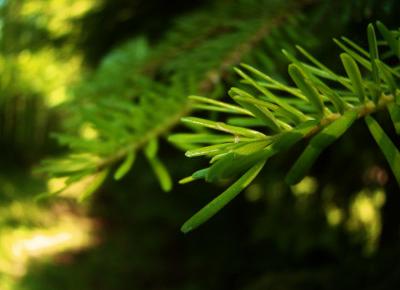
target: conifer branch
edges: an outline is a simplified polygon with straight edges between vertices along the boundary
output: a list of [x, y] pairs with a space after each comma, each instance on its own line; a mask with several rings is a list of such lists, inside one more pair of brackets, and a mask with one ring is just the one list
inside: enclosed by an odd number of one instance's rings
[[[276, 28], [289, 18], [301, 8], [313, 2], [312, 0], [305, 0], [292, 3], [290, 8], [286, 7], [271, 19], [264, 21], [256, 32], [249, 37], [247, 41], [241, 43], [230, 53], [222, 60], [220, 65], [217, 69], [212, 69], [206, 72], [202, 80], [199, 85], [199, 94], [206, 94], [212, 92], [219, 83], [226, 78], [229, 70], [240, 62], [242, 58], [252, 50], [261, 41], [268, 35], [272, 28]], [[186, 102], [181, 109], [181, 110], [172, 115], [165, 123], [156, 127], [144, 135], [139, 141], [135, 141], [120, 150], [114, 155], [102, 161], [96, 171], [100, 171], [109, 166], [119, 161], [126, 156], [128, 152], [139, 150], [151, 140], [159, 137], [164, 134], [166, 134], [180, 122], [181, 118], [190, 114], [193, 110], [190, 102]], [[190, 41], [182, 46], [182, 49], [190, 48], [195, 45], [202, 38], [198, 38]], [[168, 58], [179, 52], [174, 53], [170, 52]], [[150, 63], [150, 67], [154, 67], [156, 63]], [[149, 67], [145, 65], [145, 71], [149, 71]], [[212, 33], [213, 31], [207, 32]]]
[[[182, 121], [229, 133], [235, 136], [233, 142], [213, 142], [211, 146], [201, 147], [189, 140], [196, 140], [196, 133], [172, 136], [170, 140], [187, 147], [196, 148], [187, 152], [187, 156], [206, 156], [211, 158], [209, 167], [198, 171], [182, 181], [186, 183], [198, 179], [212, 181], [233, 177], [243, 174], [243, 178], [252, 171], [256, 164], [265, 164], [269, 158], [294, 146], [299, 141], [306, 138], [310, 139], [308, 145], [288, 173], [286, 180], [289, 184], [295, 184], [303, 178], [321, 153], [331, 144], [345, 133], [357, 119], [363, 118], [387, 160], [397, 181], [400, 182], [400, 168], [397, 163], [400, 158], [400, 152], [371, 115], [381, 110], [388, 109], [395, 128], [399, 128], [400, 119], [399, 84], [400, 76], [393, 65], [386, 64], [380, 58], [374, 26], [370, 24], [367, 29], [369, 53], [350, 41], [346, 41], [347, 45], [339, 41], [334, 41], [346, 52], [339, 55], [348, 77], [338, 75], [323, 65], [303, 49], [298, 47], [299, 51], [306, 57], [311, 64], [302, 61], [285, 51], [284, 52], [291, 62], [288, 71], [296, 87], [280, 83], [267, 75], [248, 65], [241, 65], [245, 71], [237, 69], [238, 74], [242, 77], [243, 82], [262, 95], [257, 95], [251, 90], [247, 91], [233, 87], [229, 94], [237, 104], [247, 110], [246, 114], [263, 124], [263, 131], [252, 130], [252, 135], [245, 134], [246, 125], [233, 127], [229, 131], [220, 129], [230, 125], [218, 121], [216, 126], [210, 126], [207, 120], [192, 122], [193, 118], [186, 118]], [[191, 231], [206, 221], [232, 200], [231, 191], [236, 195], [248, 185], [248, 181], [244, 184], [238, 181], [187, 221], [182, 227], [183, 232]], [[398, 64], [397, 46], [393, 45], [393, 39], [400, 36], [398, 31], [391, 31], [378, 22], [382, 34], [384, 47], [390, 51]], [[361, 74], [359, 65], [363, 66], [369, 74], [365, 77]], [[324, 84], [326, 80], [337, 82], [336, 86]], [[202, 103], [207, 102], [205, 98], [197, 97], [197, 102]], [[218, 104], [214, 106], [227, 108], [229, 104]], [[222, 140], [225, 135], [215, 135]], [[345, 90], [336, 88], [338, 83]], [[248, 140], [240, 140], [243, 135]], [[257, 166], [257, 173], [262, 169]], [[204, 144], [210, 143], [205, 139]]]
[[[170, 62], [162, 59], [177, 53], [172, 50], [167, 50], [165, 55], [160, 54], [157, 50], [146, 57], [149, 61], [139, 59], [135, 61], [142, 67], [137, 70], [141, 74], [144, 70], [148, 76], [139, 76], [140, 84], [143, 88], [136, 92], [144, 95], [139, 97], [139, 105], [133, 106], [127, 102], [121, 103], [121, 99], [108, 100], [104, 100], [105, 107], [101, 110], [102, 104], [93, 106], [93, 100], [83, 101], [82, 106], [84, 108], [80, 114], [94, 125], [100, 136], [93, 140], [83, 140], [78, 137], [59, 135], [59, 141], [71, 147], [72, 154], [61, 159], [61, 164], [65, 164], [62, 159], [69, 160], [73, 165], [76, 154], [88, 156], [85, 165], [78, 166], [79, 170], [72, 170], [66, 175], [64, 168], [57, 169], [57, 160], [44, 162], [41, 170], [48, 173], [52, 176], [67, 176], [69, 180], [76, 181], [88, 174], [96, 174], [104, 171], [136, 152], [145, 147], [151, 142], [158, 139], [176, 126], [181, 118], [191, 113], [193, 109], [192, 103], [186, 100], [186, 96], [189, 92], [184, 86], [185, 82], [192, 82], [185, 69], [180, 67], [185, 62], [190, 63], [190, 57], [196, 56], [201, 62], [203, 51], [189, 50], [195, 43], [204, 41], [201, 35], [184, 42], [177, 49], [177, 51], [188, 50], [187, 54]], [[253, 19], [237, 31], [227, 31], [227, 36], [220, 36], [221, 39], [207, 41], [226, 46], [223, 57], [212, 56], [213, 51], [210, 51], [210, 58], [217, 61], [205, 71], [199, 70], [197, 77], [195, 73], [193, 90], [201, 94], [207, 94], [212, 92], [228, 74], [229, 68], [239, 63], [242, 58], [251, 51], [268, 35], [272, 28], [276, 28], [284, 24], [288, 26], [290, 22], [285, 23], [285, 19], [292, 19], [294, 15], [298, 14], [300, 7], [310, 1], [289, 1], [290, 4], [280, 5], [273, 17], [262, 17]], [[171, 83], [166, 85], [162, 83], [156, 82], [151, 79], [157, 65], [162, 69], [171, 65], [171, 63], [177, 66], [175, 74], [171, 79]], [[137, 115], [138, 123], [132, 125], [128, 123], [124, 126], [129, 127], [126, 131], [122, 125], [117, 125], [124, 119], [129, 120], [131, 114]], [[138, 50], [138, 55], [142, 54], [143, 46], [139, 41], [137, 45], [133, 43], [133, 48]], [[153, 107], [167, 108], [173, 104], [170, 111], [155, 112]], [[114, 125], [103, 119], [110, 114], [108, 118], [121, 119]], [[215, 31], [219, 26], [206, 30], [206, 35]], [[140, 126], [140, 122], [154, 122], [150, 125]], [[152, 102], [158, 102], [150, 107], [146, 107]], [[108, 112], [105, 116], [99, 115], [107, 110]], [[229, 35], [233, 33], [238, 34], [234, 38]], [[234, 40], [233, 47], [227, 45]], [[100, 148], [98, 142], [105, 143]], [[120, 137], [115, 136], [114, 131], [120, 135]], [[193, 70], [191, 65], [187, 70]], [[159, 58], [153, 56], [159, 54]], [[107, 66], [107, 60], [103, 63]], [[105, 141], [99, 141], [105, 137]]]

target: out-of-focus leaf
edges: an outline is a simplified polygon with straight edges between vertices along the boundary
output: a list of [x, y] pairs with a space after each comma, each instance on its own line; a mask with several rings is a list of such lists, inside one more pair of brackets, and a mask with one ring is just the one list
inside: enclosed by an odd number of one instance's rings
[[89, 177], [89, 178], [93, 178], [92, 179], [90, 183], [80, 195], [78, 200], [81, 202], [85, 200], [89, 197], [90, 197], [92, 193], [98, 189], [103, 183], [108, 175], [109, 171], [110, 170], [106, 169]]
[[128, 153], [125, 159], [121, 165], [119, 166], [114, 175], [114, 179], [116, 180], [119, 180], [127, 174], [131, 168], [135, 160], [136, 155], [132, 152]]
[[157, 157], [157, 155], [158, 143], [156, 139], [153, 139], [146, 147], [144, 151], [145, 155], [147, 158], [154, 172], [158, 179], [162, 189], [167, 192], [171, 190], [172, 188], [172, 180], [165, 166]]

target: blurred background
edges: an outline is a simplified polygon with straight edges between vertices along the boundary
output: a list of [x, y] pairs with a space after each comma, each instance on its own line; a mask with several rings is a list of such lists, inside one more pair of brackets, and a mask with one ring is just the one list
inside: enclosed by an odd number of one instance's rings
[[[400, 200], [399, 189], [384, 159], [362, 123], [358, 123], [339, 141], [322, 155], [308, 176], [296, 186], [289, 187], [283, 183], [285, 173], [302, 148], [295, 149], [274, 159], [250, 187], [213, 219], [192, 233], [184, 236], [179, 229], [182, 223], [223, 189], [226, 184], [204, 184], [175, 185], [170, 193], [163, 192], [145, 159], [139, 155], [131, 171], [119, 183], [109, 179], [87, 202], [79, 203], [75, 198], [83, 188], [76, 187], [68, 194], [39, 201], [34, 200], [37, 195], [58, 186], [57, 180], [45, 178], [34, 170], [42, 159], [62, 153], [66, 150], [51, 138], [51, 132], [67, 130], [65, 124], [71, 121], [71, 104], [86, 98], [95, 103], [97, 94], [127, 95], [136, 93], [130, 83], [129, 77], [140, 52], [137, 45], [130, 46], [131, 41], [143, 43], [142, 50], [161, 49], [166, 38], [178, 23], [204, 15], [215, 22], [221, 10], [260, 5], [250, 13], [261, 13], [276, 1], [236, 0], [209, 1], [115, 0], [0, 0], [0, 290], [76, 290], [169, 289], [180, 290], [245, 289], [249, 290], [348, 289], [398, 289], [400, 285]], [[258, 66], [266, 72], [284, 79], [287, 63], [281, 55], [280, 48], [299, 44], [306, 47], [325, 63], [339, 70], [337, 58], [338, 52], [330, 38], [345, 35], [361, 44], [366, 44], [365, 28], [369, 22], [380, 20], [393, 29], [398, 27], [398, 0], [326, 1], [306, 1], [297, 7], [299, 15], [287, 16], [287, 22], [298, 21], [297, 30], [287, 30], [285, 39], [281, 38], [279, 27], [267, 41], [253, 47], [241, 60]], [[192, 173], [205, 163], [201, 160], [188, 160], [182, 151], [163, 140], [159, 154], [175, 181]], [[235, 80], [231, 69], [226, 69], [226, 77], [215, 94], [222, 98]], [[400, 141], [384, 115], [378, 116], [395, 142]], [[233, 15], [244, 18], [251, 15], [241, 8]], [[194, 40], [201, 28], [200, 20], [190, 35]], [[164, 74], [154, 74], [155, 81], [163, 82]], [[90, 134], [90, 130], [81, 123], [81, 134]], [[201, 64], [190, 59], [192, 68]]]

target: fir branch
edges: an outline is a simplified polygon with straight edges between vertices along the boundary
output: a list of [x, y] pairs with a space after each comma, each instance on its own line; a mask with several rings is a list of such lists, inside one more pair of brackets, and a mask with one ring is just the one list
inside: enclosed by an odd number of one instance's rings
[[[277, 27], [282, 24], [284, 20], [289, 18], [296, 12], [298, 8], [306, 5], [314, 1], [305, 0], [303, 1], [298, 1], [290, 9], [286, 7], [272, 19], [265, 21], [255, 33], [250, 36], [248, 40], [241, 44], [230, 53], [222, 61], [219, 68], [208, 71], [205, 75], [199, 86], [199, 94], [203, 94], [210, 93], [227, 75], [228, 70], [233, 66], [239, 63], [243, 56], [250, 52], [257, 44], [267, 36], [271, 29]], [[143, 136], [139, 141], [135, 141], [123, 148], [114, 155], [101, 162], [97, 167], [97, 171], [100, 171], [125, 157], [129, 152], [138, 150], [145, 146], [149, 141], [167, 133], [178, 124], [182, 117], [189, 115], [192, 111], [192, 103], [186, 103], [180, 110], [166, 120], [165, 123], [153, 129]], [[200, 39], [196, 39], [189, 43], [183, 46], [183, 49], [192, 47]], [[173, 56], [173, 54], [169, 54], [168, 56]]]
[[[222, 130], [235, 136], [234, 142], [220, 144], [213, 142], [215, 150], [209, 151], [206, 147], [190, 150], [186, 155], [193, 156], [204, 155], [211, 158], [209, 167], [193, 173], [191, 177], [183, 179], [184, 183], [200, 179], [211, 181], [228, 178], [232, 178], [249, 170], [221, 195], [217, 197], [186, 222], [182, 227], [182, 231], [186, 233], [196, 228], [213, 216], [235, 196], [248, 185], [248, 182], [242, 184], [240, 180], [246, 177], [256, 164], [265, 164], [270, 157], [291, 148], [300, 140], [310, 138], [309, 144], [288, 173], [286, 180], [289, 184], [297, 183], [306, 175], [308, 170], [325, 148], [343, 135], [357, 119], [363, 118], [387, 160], [397, 180], [399, 180], [400, 170], [398, 163], [400, 152], [371, 115], [378, 111], [389, 108], [391, 113], [394, 127], [398, 128], [400, 107], [398, 101], [400, 92], [399, 77], [391, 65], [386, 64], [380, 59], [374, 25], [369, 25], [367, 30], [369, 45], [368, 60], [359, 54], [366, 54], [351, 42], [347, 41], [348, 45], [335, 41], [345, 52], [340, 57], [348, 77], [340, 76], [324, 66], [303, 49], [299, 49], [313, 64], [307, 64], [288, 53], [284, 53], [293, 63], [289, 65], [289, 74], [295, 83], [295, 87], [281, 84], [265, 74], [247, 65], [241, 66], [255, 76], [253, 77], [240, 70], [236, 70], [247, 85], [260, 92], [261, 96], [253, 95], [252, 90], [246, 91], [233, 88], [230, 95], [237, 103], [252, 113], [252, 118], [261, 121], [268, 115], [269, 120], [263, 127], [265, 131], [258, 130], [246, 135], [251, 140], [240, 140], [239, 136], [244, 128], [239, 127], [234, 130]], [[385, 46], [392, 50], [395, 57], [397, 47], [392, 44], [394, 32], [387, 33], [388, 29], [379, 23]], [[207, 120], [202, 120], [198, 125], [213, 129], [221, 130], [225, 125], [221, 121], [217, 127], [210, 126]], [[322, 78], [332, 80], [346, 89], [339, 89], [333, 83], [331, 87], [323, 84]], [[358, 63], [367, 68], [369, 75], [365, 78], [361, 74]], [[292, 113], [297, 110], [307, 118], [302, 119], [294, 118]], [[197, 145], [174, 138], [183, 145], [189, 147]], [[344, 98], [350, 96], [359, 98], [351, 104]], [[287, 128], [277, 127], [278, 121], [287, 124]], [[278, 114], [279, 110], [287, 111], [285, 115]], [[230, 104], [218, 104], [222, 107], [226, 107]], [[204, 153], [200, 154], [191, 154], [195, 151]], [[257, 165], [257, 173], [262, 169]], [[229, 192], [229, 198], [223, 197]], [[263, 139], [269, 142], [260, 143]], [[226, 135], [220, 135], [221, 140]], [[197, 98], [200, 102], [205, 100]]]
[[[189, 91], [183, 84], [193, 82], [187, 75], [192, 73], [192, 67], [191, 62], [201, 62], [204, 52], [207, 52], [218, 65], [209, 65], [208, 71], [199, 70], [194, 76], [194, 90], [198, 93], [203, 94], [212, 92], [228, 74], [228, 69], [236, 64], [270, 33], [271, 29], [283, 25], [284, 21], [298, 13], [299, 8], [310, 1], [289, 1], [290, 4], [280, 5], [275, 9], [279, 11], [271, 19], [262, 13], [256, 18], [243, 23], [237, 27], [238, 32], [231, 32], [214, 40], [207, 41], [224, 53], [225, 57], [212, 56], [213, 50], [205, 51], [197, 49], [191, 50], [189, 48], [196, 43], [202, 41], [201, 36], [187, 43], [183, 43], [182, 49], [188, 49], [188, 53], [166, 64], [176, 71], [168, 85], [150, 79], [154, 66], [159, 62], [162, 70], [166, 65], [157, 60], [153, 62], [153, 52], [144, 54], [144, 59], [138, 59], [139, 68], [134, 71], [140, 72], [147, 71], [149, 76], [139, 76], [139, 83], [135, 82], [143, 88], [131, 92], [139, 95], [139, 105], [132, 105], [119, 98], [106, 98], [98, 100], [98, 93], [93, 93], [98, 104], [93, 105], [93, 100], [88, 99], [78, 103], [82, 107], [79, 111], [83, 120], [78, 121], [94, 124], [97, 137], [90, 140], [84, 140], [80, 137], [62, 136], [57, 137], [72, 149], [72, 155], [81, 154], [96, 155], [96, 161], [88, 160], [86, 168], [70, 172], [68, 178], [75, 180], [83, 177], [87, 174], [95, 174], [105, 170], [146, 146], [152, 141], [160, 138], [177, 125], [182, 117], [190, 114], [193, 109], [192, 103], [187, 101], [185, 96]], [[59, 162], [55, 159], [54, 162], [45, 162], [40, 171], [46, 172], [51, 176], [65, 176], [63, 169], [53, 164]], [[132, 45], [133, 49], [142, 49], [143, 45]], [[164, 109], [160, 111], [154, 111], [154, 106]], [[67, 156], [61, 158], [61, 162], [71, 157]], [[233, 47], [228, 47], [229, 43], [236, 43]], [[132, 121], [131, 116], [135, 119], [133, 124], [127, 123]], [[206, 34], [216, 30], [209, 29]], [[111, 123], [105, 119], [116, 120]], [[104, 65], [111, 62], [104, 61]], [[158, 95], [165, 95], [161, 99]], [[145, 59], [152, 60], [147, 63]], [[252, 7], [257, 10], [257, 5]], [[105, 90], [100, 89], [100, 94]], [[71, 107], [76, 111], [76, 106]], [[167, 55], [171, 56], [167, 49]]]
[[[80, 87], [75, 91], [78, 100], [70, 104], [71, 111], [75, 111], [70, 121], [70, 132], [57, 135], [60, 143], [69, 147], [71, 153], [56, 160], [44, 162], [41, 170], [50, 176], [67, 178], [67, 183], [71, 184], [92, 175], [111, 172], [110, 168], [121, 162], [114, 175], [117, 180], [131, 168], [137, 152], [153, 144], [178, 124], [181, 118], [190, 114], [197, 108], [228, 111], [227, 107], [206, 104], [194, 105], [185, 98], [189, 94], [214, 94], [228, 74], [230, 67], [237, 64], [263, 41], [274, 51], [277, 43], [284, 45], [304, 32], [301, 25], [292, 23], [291, 19], [300, 14], [302, 8], [316, 1], [311, 0], [297, 1], [279, 1], [255, 0], [251, 1], [238, 1], [238, 5], [226, 7], [222, 5], [215, 11], [218, 21], [209, 21], [209, 11], [200, 11], [196, 20], [185, 27], [186, 18], [155, 48], [140, 40], [129, 43], [106, 59], [89, 85]], [[319, 65], [314, 66], [296, 61], [293, 67], [299, 87], [293, 88], [265, 76], [264, 81], [253, 82], [251, 77], [245, 77], [244, 83], [249, 83], [264, 96], [256, 101], [236, 88], [230, 92], [237, 103], [244, 106], [249, 118], [234, 120], [240, 124], [265, 124], [278, 134], [273, 139], [284, 147], [305, 136], [309, 131], [293, 131], [303, 124], [309, 124], [316, 116], [332, 118], [331, 112], [341, 113], [358, 103], [353, 96], [330, 88], [323, 80], [337, 81], [348, 89], [357, 90], [360, 94], [364, 90], [368, 93], [373, 82], [367, 81], [354, 85], [355, 79], [359, 78], [353, 62], [345, 56], [352, 78], [339, 76]], [[353, 48], [340, 43], [350, 56], [368, 69], [378, 70], [385, 79], [385, 84], [399, 74], [383, 63], [373, 54], [376, 65], [371, 65], [364, 55], [360, 56]], [[148, 158], [164, 189], [170, 188], [165, 168], [155, 154], [149, 154]], [[243, 151], [250, 155], [262, 143], [252, 144], [236, 144], [232, 150]], [[295, 97], [282, 101], [272, 91], [285, 91]], [[221, 164], [233, 156], [216, 155], [211, 159], [212, 163]], [[264, 62], [274, 64], [273, 56], [262, 57]], [[89, 132], [72, 133], [78, 125]], [[202, 22], [201, 32], [195, 35], [195, 28]], [[190, 144], [178, 144], [182, 147], [194, 147]], [[275, 146], [268, 154], [277, 154]], [[312, 100], [314, 106], [308, 106], [307, 99]], [[207, 176], [206, 171], [193, 176]], [[280, 29], [285, 30], [284, 36], [279, 33]], [[398, 115], [394, 109], [393, 118]], [[123, 76], [114, 81], [115, 76]], [[241, 136], [241, 141], [248, 137]], [[240, 142], [236, 136], [233, 140]], [[259, 7], [268, 8], [264, 11]]]

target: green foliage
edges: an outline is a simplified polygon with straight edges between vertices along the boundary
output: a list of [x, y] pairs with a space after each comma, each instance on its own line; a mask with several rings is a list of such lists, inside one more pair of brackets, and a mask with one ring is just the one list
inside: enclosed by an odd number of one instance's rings
[[[183, 122], [190, 122], [198, 126], [231, 134], [234, 140], [228, 141], [227, 135], [216, 135], [211, 142], [203, 142], [212, 146], [198, 148], [191, 140], [172, 136], [170, 141], [183, 143], [183, 147], [196, 146], [185, 154], [190, 157], [202, 155], [211, 158], [209, 167], [195, 173], [185, 181], [200, 179], [215, 181], [234, 177], [248, 170], [242, 177], [185, 223], [181, 229], [185, 233], [197, 227], [206, 221], [249, 184], [271, 156], [288, 150], [301, 140], [315, 135], [311, 140], [288, 174], [286, 180], [290, 184], [295, 184], [303, 178], [319, 155], [331, 144], [343, 135], [358, 118], [364, 118], [373, 136], [387, 160], [398, 182], [400, 171], [399, 151], [380, 126], [370, 115], [386, 108], [390, 110], [394, 126], [398, 129], [398, 97], [399, 93], [398, 52], [393, 39], [399, 39], [398, 31], [390, 31], [381, 23], [377, 23], [383, 38], [380, 49], [387, 57], [379, 58], [378, 45], [373, 24], [369, 25], [367, 31], [369, 47], [368, 52], [349, 40], [335, 41], [345, 52], [340, 55], [347, 77], [335, 73], [323, 65], [303, 49], [298, 49], [309, 62], [303, 61], [286, 52], [285, 53], [293, 63], [289, 65], [289, 74], [296, 86], [280, 82], [248, 65], [242, 65], [243, 71], [237, 70], [248, 89], [231, 88], [229, 96], [243, 108], [227, 111], [228, 114], [236, 113], [254, 119], [254, 123], [262, 124], [260, 129], [255, 130], [241, 126], [232, 126], [224, 122], [207, 120], [191, 117], [182, 119]], [[229, 103], [213, 103], [222, 112], [231, 106]], [[196, 97], [196, 103], [206, 104], [207, 100]], [[205, 130], [200, 134], [212, 134]], [[192, 140], [196, 139], [196, 134], [192, 134]], [[362, 73], [359, 66], [363, 67]]]
[[[63, 106], [63, 110], [70, 116], [65, 124], [65, 133], [54, 134], [60, 144], [67, 147], [69, 152], [60, 158], [51, 159], [44, 162], [39, 170], [55, 178], [66, 177], [66, 188], [71, 185], [107, 169], [118, 179], [130, 168], [129, 154], [137, 155], [142, 149], [162, 188], [167, 192], [172, 188], [172, 182], [166, 168], [156, 153], [157, 141], [177, 124], [182, 117], [189, 114], [193, 109], [200, 109], [187, 100], [187, 94], [202, 94], [207, 93], [219, 97], [223, 91], [221, 83], [227, 76], [231, 66], [236, 64], [259, 43], [265, 40], [264, 36], [285, 20], [285, 31], [294, 30], [300, 21], [299, 14], [296, 10], [292, 13], [289, 7], [296, 7], [304, 4], [293, 1], [259, 1], [239, 1], [237, 5], [228, 6], [217, 4], [212, 8], [217, 17], [211, 22], [207, 10], [202, 10], [178, 20], [173, 28], [165, 36], [159, 45], [150, 46], [144, 38], [135, 39], [112, 51], [101, 63], [96, 72], [73, 90], [74, 99]], [[202, 109], [219, 108], [217, 100], [215, 104], [209, 102]], [[292, 33], [284, 37], [289, 40], [294, 37], [300, 37], [302, 33]], [[258, 11], [259, 5], [267, 5], [271, 8], [267, 11]], [[236, 126], [225, 126], [224, 130], [234, 130]], [[122, 160], [128, 160], [125, 167]], [[265, 42], [274, 42], [273, 38]], [[211, 122], [208, 126], [217, 126]], [[251, 132], [245, 128], [242, 132]]]
[[[0, 91], [0, 166], [0, 289], [125, 289], [127, 281], [133, 289], [293, 289], [360, 288], [360, 281], [370, 289], [398, 289], [397, 242], [399, 196], [396, 182], [398, 162], [396, 131], [400, 132], [398, 81], [398, 31], [391, 31], [380, 23], [368, 26], [366, 37], [357, 30], [376, 18], [395, 26], [399, 0], [304, 0], [145, 1], [105, 0], [8, 0], [0, 2]], [[33, 194], [46, 190], [46, 183], [33, 187], [28, 176], [12, 176], [12, 168], [28, 170], [40, 157], [37, 148], [58, 158], [44, 162], [44, 172], [52, 178], [47, 183], [47, 191], [59, 197], [36, 203]], [[182, 237], [176, 227], [200, 205], [212, 201], [182, 226], [182, 231], [191, 232], [223, 208], [225, 213], [191, 237]], [[183, 132], [169, 136], [169, 140], [191, 157], [210, 157], [210, 166], [201, 158], [187, 162], [184, 155], [165, 143], [164, 137], [174, 128]], [[344, 68], [327, 38], [340, 33], [352, 35], [336, 41], [343, 48]], [[161, 195], [159, 189], [170, 190], [174, 179], [194, 171], [193, 175], [180, 181], [185, 183], [197, 180], [194, 186], [175, 186], [172, 195]], [[54, 134], [62, 146], [44, 144], [50, 130], [62, 133]], [[100, 191], [83, 206], [72, 199], [87, 200], [94, 191]], [[385, 170], [384, 155], [393, 169], [394, 177]], [[365, 117], [374, 138], [369, 138], [366, 124], [357, 120]], [[220, 187], [226, 187], [221, 195], [213, 195]], [[225, 206], [236, 197], [242, 202]], [[295, 51], [294, 42], [306, 46]], [[205, 280], [192, 274], [207, 273]], [[288, 58], [291, 63], [288, 78], [286, 72]], [[241, 62], [251, 64], [232, 69]], [[226, 91], [233, 101], [226, 101]], [[354, 275], [343, 279], [349, 271]]]
[[[217, 3], [180, 18], [158, 43], [152, 43], [142, 36], [132, 39], [116, 48], [102, 60], [97, 69], [68, 91], [68, 98], [57, 109], [64, 119], [62, 133], [53, 134], [66, 152], [60, 156], [44, 161], [38, 171], [52, 178], [62, 178], [65, 186], [49, 195], [61, 192], [77, 184], [85, 184], [86, 189], [81, 195], [81, 199], [88, 197], [111, 175], [118, 181], [131, 169], [136, 157], [142, 152], [159, 181], [162, 189], [169, 191], [172, 187], [172, 180], [157, 151], [161, 139], [182, 120], [187, 127], [197, 130], [195, 134], [179, 134], [169, 139], [179, 147], [187, 150], [187, 156], [211, 156], [211, 167], [196, 172], [182, 183], [202, 178], [208, 181], [216, 181], [244, 174], [258, 162], [290, 148], [296, 143], [322, 130], [321, 134], [296, 165], [287, 179], [292, 182], [299, 180], [324, 148], [340, 136], [352, 122], [354, 113], [360, 117], [387, 106], [398, 129], [398, 110], [391, 100], [379, 97], [386, 93], [396, 99], [398, 71], [384, 62], [389, 57], [398, 55], [398, 32], [389, 30], [381, 23], [376, 24], [388, 48], [380, 58], [374, 28], [368, 27], [369, 53], [348, 39], [335, 40], [345, 52], [341, 57], [348, 77], [334, 73], [303, 48], [297, 48], [310, 62], [305, 63], [297, 58], [290, 44], [306, 37], [311, 44], [316, 40], [307, 33], [306, 21], [302, 18], [301, 10], [309, 1], [277, 1], [255, 0], [251, 1], [237, 1], [234, 6]], [[229, 69], [243, 60], [271, 69], [271, 77], [246, 64], [236, 70], [244, 85], [230, 89], [229, 94], [237, 106], [217, 100], [222, 97], [224, 80], [233, 81]], [[233, 115], [225, 123], [205, 118], [185, 117], [196, 110], [203, 110]], [[289, 74], [296, 86], [289, 86], [281, 76], [277, 63], [283, 62], [279, 48], [284, 48], [284, 55], [293, 63], [289, 65]], [[343, 2], [336, 4], [347, 9], [347, 17], [351, 17], [351, 11], [358, 11], [358, 5], [365, 5], [363, 0], [354, 5]], [[66, 32], [49, 31], [54, 41]], [[231, 134], [231, 136], [210, 133], [203, 127]], [[361, 79], [365, 69], [372, 72], [370, 80]], [[58, 18], [50, 13], [48, 22], [57, 23]], [[30, 10], [37, 11], [41, 4], [35, 1]], [[252, 126], [266, 128], [258, 130], [247, 128]], [[301, 165], [303, 158], [309, 161], [306, 166]], [[205, 93], [212, 98], [197, 97]], [[319, 144], [328, 134], [330, 139]], [[315, 12], [324, 15], [323, 8]], [[342, 24], [350, 18], [343, 17]], [[210, 145], [199, 148], [199, 144]], [[210, 18], [210, 8], [214, 16]], [[78, 10], [76, 17], [82, 16]]]

